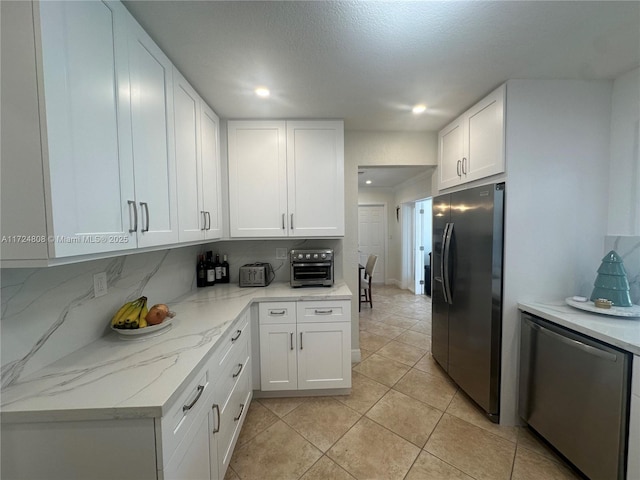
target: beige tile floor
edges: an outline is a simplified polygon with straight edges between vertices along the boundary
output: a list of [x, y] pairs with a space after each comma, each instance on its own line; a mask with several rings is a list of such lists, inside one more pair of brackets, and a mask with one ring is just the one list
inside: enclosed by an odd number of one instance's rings
[[354, 480], [435, 480], [458, 479], [517, 480], [574, 479], [579, 477], [525, 428], [498, 426], [488, 421], [437, 365], [430, 355], [431, 307], [429, 296], [417, 296], [394, 287], [374, 285], [373, 309], [363, 305], [360, 320], [361, 363], [353, 366], [353, 386], [350, 396], [258, 399], [252, 402], [225, 478], [229, 480]]

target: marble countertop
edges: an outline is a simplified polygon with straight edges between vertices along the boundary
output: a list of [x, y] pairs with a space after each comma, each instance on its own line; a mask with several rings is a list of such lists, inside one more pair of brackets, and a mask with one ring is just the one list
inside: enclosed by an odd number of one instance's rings
[[100, 339], [25, 378], [21, 382], [2, 391], [0, 419], [3, 423], [157, 417], [161, 417], [175, 400], [180, 391], [206, 362], [212, 350], [236, 320], [253, 302], [272, 301], [352, 300], [352, 295], [345, 283], [339, 282], [332, 287], [309, 287], [294, 289], [287, 283], [272, 284], [268, 287], [239, 288], [235, 285], [222, 285], [191, 292], [168, 305], [177, 314], [167, 332], [157, 336], [123, 339], [115, 332], [109, 331]]
[[528, 302], [522, 302], [518, 304], [519, 309], [530, 313], [570, 329], [618, 347], [636, 355], [640, 355], [640, 318], [614, 317], [592, 313], [574, 308], [562, 301], [550, 303]]

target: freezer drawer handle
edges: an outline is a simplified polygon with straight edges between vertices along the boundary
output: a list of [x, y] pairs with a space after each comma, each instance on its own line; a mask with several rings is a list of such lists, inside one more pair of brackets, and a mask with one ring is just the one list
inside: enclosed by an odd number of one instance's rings
[[525, 319], [525, 323], [526, 321], [532, 329], [551, 337], [558, 341], [581, 350], [587, 353], [609, 361], [616, 362], [618, 357], [613, 353], [602, 350], [598, 348], [564, 336], [548, 329], [540, 325]]

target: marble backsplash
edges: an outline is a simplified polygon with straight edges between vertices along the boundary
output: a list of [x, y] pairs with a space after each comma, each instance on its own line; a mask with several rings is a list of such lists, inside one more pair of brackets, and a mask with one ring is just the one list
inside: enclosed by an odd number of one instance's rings
[[630, 292], [631, 300], [634, 305], [640, 304], [640, 236], [607, 236], [605, 239], [605, 254], [612, 250], [621, 256], [630, 286]]
[[[1, 299], [0, 336], [1, 383], [5, 386], [91, 343], [106, 334], [110, 334], [109, 319], [124, 302], [146, 295], [151, 304], [172, 302], [195, 288], [195, 268], [197, 255], [208, 250], [227, 255], [230, 266], [230, 282], [238, 282], [238, 269], [242, 265], [259, 261], [272, 263], [276, 274], [275, 282], [289, 282], [288, 260], [276, 260], [276, 248], [333, 248], [336, 254], [335, 275], [337, 279], [342, 279], [342, 240], [252, 240], [247, 241], [226, 241], [154, 252], [142, 253], [49, 268], [13, 269], [0, 269]], [[93, 274], [107, 272], [108, 294], [95, 299], [93, 289]]]

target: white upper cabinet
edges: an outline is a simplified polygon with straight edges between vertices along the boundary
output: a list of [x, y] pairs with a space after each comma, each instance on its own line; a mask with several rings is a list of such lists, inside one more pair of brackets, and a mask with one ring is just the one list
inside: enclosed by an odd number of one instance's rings
[[342, 121], [230, 121], [228, 125], [230, 226], [230, 236], [235, 237], [323, 237], [344, 235], [344, 134]]
[[504, 125], [506, 85], [502, 85], [463, 114], [439, 132], [439, 190], [505, 172], [505, 130]]
[[175, 139], [177, 174], [179, 230], [179, 242], [197, 241], [220, 238], [222, 234], [219, 139], [219, 119], [215, 114], [203, 101], [182, 75], [174, 67], [174, 91]]
[[229, 121], [228, 127], [230, 237], [283, 237], [288, 235], [287, 204], [287, 184], [286, 129], [284, 121]]
[[201, 106], [200, 139], [202, 191], [203, 210], [206, 222], [204, 228], [205, 240], [222, 238], [223, 231], [221, 174], [220, 151], [220, 124], [218, 116], [202, 101]]
[[132, 134], [135, 190], [135, 198], [130, 198], [134, 212], [134, 227], [137, 227], [137, 241], [139, 247], [170, 244], [178, 242], [178, 228], [173, 110], [173, 67], [170, 61], [138, 24], [132, 18], [129, 24], [129, 55], [131, 111], [131, 130]]
[[[136, 244], [129, 232], [129, 213], [126, 200], [133, 197], [133, 171], [130, 145], [122, 135], [130, 111], [120, 92], [128, 90], [126, 33], [122, 28], [125, 11], [121, 5], [101, 2], [43, 2], [35, 4], [34, 21], [22, 14], [32, 6], [15, 4], [2, 5], [3, 31], [5, 16], [14, 29], [34, 32], [36, 40], [13, 46], [10, 52], [5, 51], [5, 42], [17, 42], [10, 29], [2, 39], [3, 99], [18, 98], [28, 107], [34, 98], [39, 98], [41, 137], [37, 139], [40, 152], [29, 146], [30, 158], [23, 158], [19, 150], [28, 142], [32, 144], [35, 138], [28, 136], [33, 125], [21, 123], [21, 128], [12, 135], [3, 135], [3, 189], [14, 190], [13, 198], [2, 198], [2, 260], [44, 259], [134, 248]], [[18, 117], [4, 118], [6, 108], [3, 104], [3, 126], [19, 121]], [[39, 166], [40, 172], [27, 178], [26, 172]], [[37, 62], [29, 65], [21, 62], [21, 58], [34, 58]], [[37, 78], [35, 69], [36, 63], [42, 67]], [[39, 214], [45, 205], [46, 219]], [[16, 78], [23, 78], [22, 82], [11, 82]], [[34, 218], [38, 218], [39, 225], [33, 225]]]
[[344, 236], [344, 132], [342, 121], [288, 121], [287, 126], [287, 167], [289, 222], [289, 235], [299, 237]]
[[[83, 260], [118, 251], [221, 238], [222, 232], [219, 137], [219, 119], [176, 71], [177, 84], [174, 90], [174, 66], [119, 1], [53, 2], [2, 2], [2, 170], [2, 266], [42, 266]], [[184, 174], [177, 179], [176, 151], [179, 155]], [[178, 179], [182, 198], [179, 224]]]

